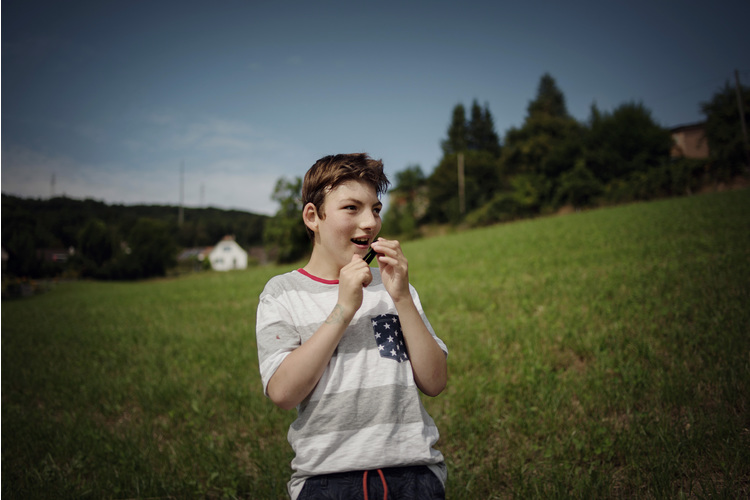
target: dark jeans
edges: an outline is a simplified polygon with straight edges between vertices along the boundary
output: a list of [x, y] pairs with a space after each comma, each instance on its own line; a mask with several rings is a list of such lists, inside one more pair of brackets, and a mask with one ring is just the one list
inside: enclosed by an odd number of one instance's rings
[[[445, 493], [443, 485], [436, 475], [427, 466], [412, 466], [410, 467], [381, 468], [382, 478], [378, 470], [348, 472], [314, 476], [307, 479], [297, 500], [363, 500], [367, 498], [371, 500], [382, 500], [387, 486], [387, 500], [445, 500]], [[367, 480], [367, 497], [365, 493], [363, 479]]]

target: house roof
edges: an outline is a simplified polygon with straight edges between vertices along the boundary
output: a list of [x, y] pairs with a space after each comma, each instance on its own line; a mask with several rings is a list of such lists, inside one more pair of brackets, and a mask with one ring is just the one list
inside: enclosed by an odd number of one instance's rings
[[697, 122], [689, 124], [685, 124], [670, 128], [670, 133], [677, 133], [689, 130], [694, 130], [701, 129], [705, 128], [706, 121], [700, 121], [702, 122]]
[[178, 254], [177, 258], [179, 261], [192, 259], [198, 257], [208, 255], [214, 247], [195, 247], [185, 249]]

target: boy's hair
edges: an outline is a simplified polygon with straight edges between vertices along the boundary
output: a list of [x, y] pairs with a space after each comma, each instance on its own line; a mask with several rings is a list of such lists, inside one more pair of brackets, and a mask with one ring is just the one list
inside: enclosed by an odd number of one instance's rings
[[[390, 183], [384, 172], [382, 160], [374, 160], [364, 153], [330, 155], [319, 159], [305, 174], [302, 189], [302, 206], [312, 203], [315, 207], [320, 217], [325, 218], [322, 208], [327, 194], [333, 189], [348, 181], [358, 181], [367, 183], [374, 188], [378, 197], [386, 191]], [[314, 242], [314, 232], [306, 227], [310, 239]]]

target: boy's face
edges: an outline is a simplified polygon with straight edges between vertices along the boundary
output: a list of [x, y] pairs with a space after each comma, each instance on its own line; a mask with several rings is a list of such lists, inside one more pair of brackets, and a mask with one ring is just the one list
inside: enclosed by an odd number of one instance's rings
[[358, 181], [348, 181], [331, 190], [326, 196], [322, 208], [324, 219], [317, 214], [316, 218], [317, 227], [315, 238], [315, 245], [329, 264], [336, 265], [339, 269], [350, 262], [353, 254], [364, 256], [367, 252], [370, 245], [380, 231], [382, 223], [380, 216], [382, 205], [376, 194], [374, 187], [366, 183]]

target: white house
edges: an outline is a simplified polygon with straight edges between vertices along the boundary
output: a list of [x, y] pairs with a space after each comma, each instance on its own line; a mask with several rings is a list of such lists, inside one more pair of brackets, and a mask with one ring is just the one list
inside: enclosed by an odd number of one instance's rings
[[227, 271], [235, 269], [247, 269], [248, 253], [238, 245], [233, 236], [226, 236], [213, 248], [208, 257], [213, 269], [219, 271]]

